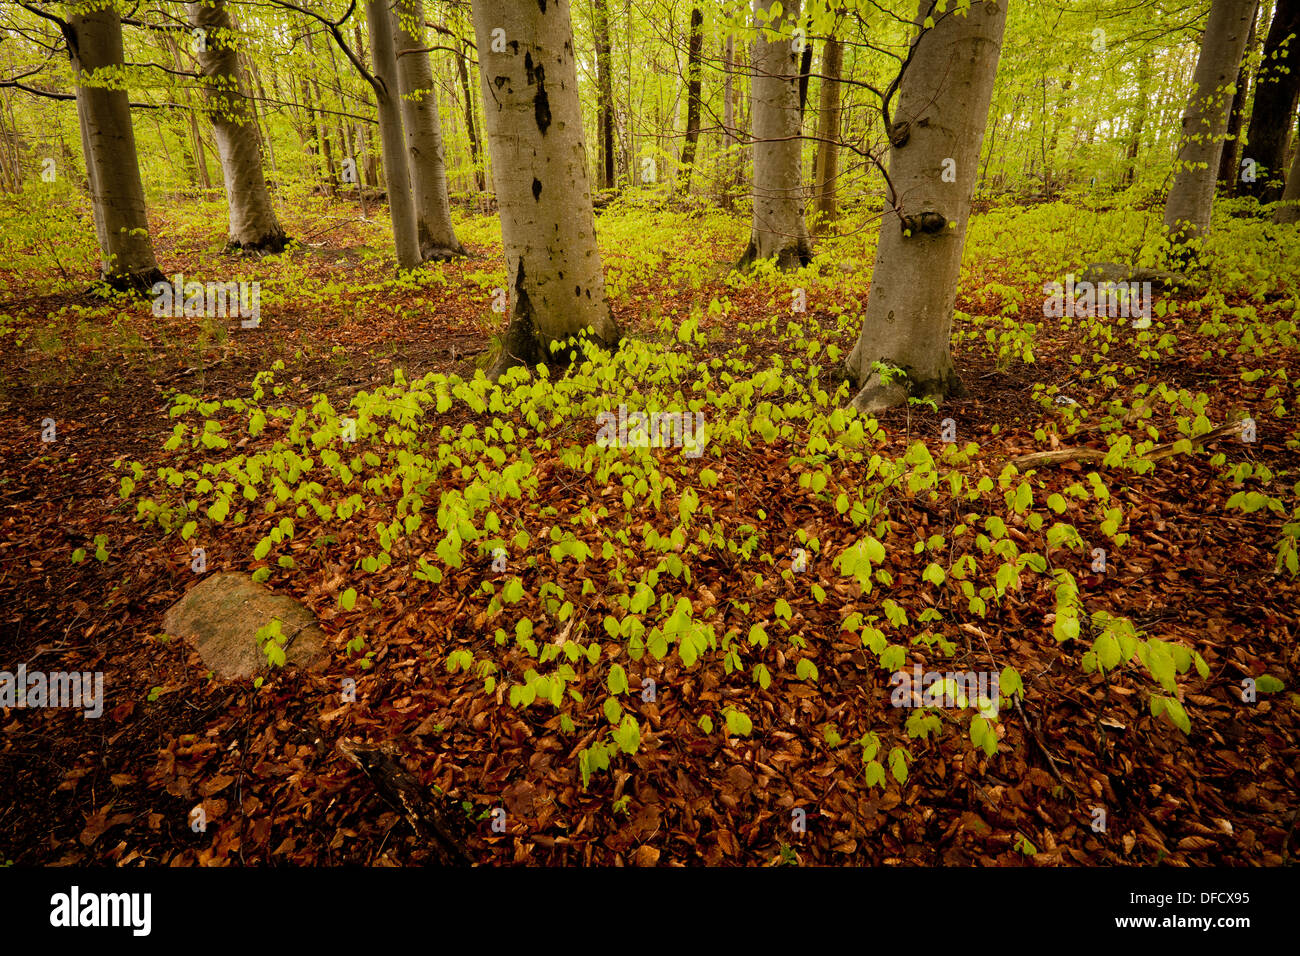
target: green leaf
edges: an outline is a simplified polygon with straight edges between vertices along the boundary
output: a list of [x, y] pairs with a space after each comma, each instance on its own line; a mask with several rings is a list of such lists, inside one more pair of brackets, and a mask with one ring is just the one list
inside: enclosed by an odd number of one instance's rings
[[864, 770], [864, 782], [868, 787], [877, 786], [883, 787], [886, 776], [884, 767], [878, 760], [872, 760], [866, 763]]
[[623, 718], [619, 727], [612, 732], [612, 737], [624, 753], [634, 754], [639, 750], [640, 738], [639, 726], [633, 715], [627, 714]]
[[520, 578], [514, 577], [505, 585], [502, 591], [502, 600], [506, 603], [512, 604], [517, 602], [522, 599], [524, 592], [523, 582]]
[[906, 758], [906, 752], [900, 747], [896, 747], [891, 750], [888, 759], [891, 771], [898, 783], [902, 784], [906, 782], [908, 776], [908, 772]]
[[629, 688], [627, 677], [624, 669], [621, 665], [615, 664], [611, 668], [610, 672], [607, 678], [607, 686], [610, 692], [617, 695], [626, 693]]
[[1067, 607], [1058, 607], [1053, 627], [1053, 633], [1056, 640], [1060, 642], [1077, 639], [1079, 632], [1079, 621], [1077, 612], [1073, 606]]
[[751, 733], [753, 728], [752, 721], [746, 714], [734, 708], [728, 708], [725, 712], [725, 720], [728, 732], [734, 735], [747, 736]]

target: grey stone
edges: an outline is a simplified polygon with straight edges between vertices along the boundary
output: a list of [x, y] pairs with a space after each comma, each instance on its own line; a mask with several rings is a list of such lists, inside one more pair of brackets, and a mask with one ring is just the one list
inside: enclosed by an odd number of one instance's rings
[[243, 573], [224, 572], [209, 576], [192, 588], [166, 612], [163, 621], [164, 632], [188, 642], [197, 649], [205, 664], [221, 679], [245, 679], [267, 670], [269, 665], [256, 637], [257, 631], [273, 619], [280, 619], [282, 633], [287, 639], [285, 646], [286, 664], [317, 671], [328, 662], [325, 636], [310, 611], [293, 598], [275, 594]]

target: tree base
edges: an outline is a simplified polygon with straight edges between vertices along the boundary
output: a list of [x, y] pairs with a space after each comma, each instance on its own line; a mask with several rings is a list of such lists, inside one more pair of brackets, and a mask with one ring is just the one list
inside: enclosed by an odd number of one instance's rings
[[[874, 415], [895, 407], [901, 406], [914, 399], [923, 402], [933, 402], [937, 405], [948, 399], [961, 398], [968, 394], [964, 385], [954, 369], [942, 378], [917, 379], [910, 370], [904, 369], [885, 382], [878, 372], [873, 371], [866, 379], [861, 388], [849, 404], [863, 414]], [[857, 382], [851, 370], [846, 368], [849, 380]]]
[[429, 243], [421, 245], [421, 257], [423, 262], [443, 262], [469, 256], [469, 251], [458, 243], [454, 246], [446, 246]]
[[543, 364], [554, 369], [567, 366], [573, 357], [581, 357], [580, 342], [589, 342], [601, 348], [612, 352], [619, 348], [617, 344], [608, 343], [588, 330], [569, 339], [565, 346], [552, 352], [542, 345], [530, 316], [515, 316], [502, 341], [501, 352], [485, 375], [494, 382], [511, 369], [520, 366], [531, 369]]
[[758, 261], [774, 258], [778, 270], [784, 272], [792, 271], [808, 265], [812, 260], [812, 252], [806, 240], [800, 240], [794, 245], [788, 245], [779, 250], [774, 256], [762, 257], [758, 255], [757, 242], [752, 238], [735, 267], [737, 271], [745, 270]]
[[[112, 290], [118, 292], [123, 292], [143, 297], [153, 296], [152, 287], [157, 283], [167, 283], [167, 278], [156, 266], [151, 269], [132, 273], [101, 274], [101, 282]], [[93, 286], [89, 292], [93, 293], [102, 291], [102, 286]]]
[[227, 241], [226, 251], [230, 253], [249, 253], [263, 255], [282, 253], [291, 242], [282, 229], [278, 229], [254, 240], [242, 241], [232, 238]]

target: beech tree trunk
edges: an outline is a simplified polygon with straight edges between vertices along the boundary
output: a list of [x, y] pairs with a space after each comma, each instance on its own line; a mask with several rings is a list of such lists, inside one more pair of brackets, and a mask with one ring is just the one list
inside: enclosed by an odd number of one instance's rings
[[[323, 190], [327, 196], [334, 196], [337, 190], [338, 180], [325, 112], [326, 106], [319, 84], [315, 79], [304, 76], [303, 80], [304, 96], [313, 125], [318, 154], [323, 164], [322, 174]], [[307, 32], [303, 34], [304, 46], [310, 56], [315, 59], [315, 52], [311, 33]]]
[[422, 0], [396, 0], [393, 13], [402, 111], [417, 221], [417, 230], [421, 256], [425, 260], [447, 260], [466, 253], [457, 238], [452, 223], [448, 194], [442, 133], [428, 52], [425, 48], [423, 24], [424, 17]]
[[[967, 15], [934, 12], [935, 0], [921, 0], [916, 21], [918, 27], [931, 15], [935, 26], [920, 33], [899, 87], [899, 100], [888, 131], [891, 143], [885, 207], [863, 329], [846, 365], [850, 374], [862, 387], [852, 404], [869, 414], [904, 402], [909, 395], [939, 400], [964, 393], [951, 356], [950, 341], [953, 308], [982, 140], [987, 121], [1007, 13], [1007, 0], [989, 0], [971, 5]], [[892, 366], [902, 371], [882, 377], [875, 363]]]
[[84, 6], [69, 15], [70, 53], [95, 226], [101, 251], [101, 277], [115, 288], [145, 291], [164, 278], [156, 262], [151, 239], [127, 91], [110, 85], [124, 67], [121, 19], [111, 0], [100, 0]]
[[1232, 93], [1257, 5], [1257, 0], [1213, 0], [1187, 106], [1184, 112], [1174, 182], [1167, 198], [1164, 214], [1165, 231], [1172, 244], [1170, 260], [1182, 268], [1194, 257], [1209, 227], [1217, 172], [1226, 133]]
[[1135, 110], [1135, 115], [1129, 136], [1129, 144], [1126, 153], [1126, 166], [1122, 181], [1122, 185], [1129, 186], [1134, 182], [1140, 153], [1143, 130], [1149, 110], [1151, 72], [1152, 58], [1149, 52], [1144, 54], [1139, 63]]
[[831, 230], [838, 216], [836, 192], [838, 175], [838, 145], [841, 121], [841, 77], [843, 44], [833, 36], [828, 36], [823, 46], [817, 133], [818, 140], [815, 163], [814, 185], [816, 192], [817, 226], [824, 231]]
[[473, 169], [474, 181], [477, 192], [482, 193], [486, 188], [484, 166], [480, 158], [480, 148], [474, 109], [474, 97], [469, 78], [466, 56], [463, 51], [455, 59], [464, 99], [464, 113]]
[[[376, 188], [380, 187], [381, 183], [379, 166], [376, 151], [373, 147], [373, 139], [365, 124], [357, 123], [357, 132], [360, 150], [364, 153], [365, 161], [363, 165], [365, 185]], [[354, 27], [354, 40], [356, 52], [359, 58], [364, 61], [367, 56], [363, 33], [358, 22]], [[365, 91], [371, 87], [367, 85], [362, 85], [360, 101], [368, 107], [370, 99]]]
[[1283, 203], [1277, 207], [1274, 213], [1273, 221], [1279, 224], [1300, 223], [1300, 148], [1297, 148], [1287, 179], [1284, 191], [1281, 197]]
[[1264, 203], [1276, 201], [1283, 193], [1283, 176], [1288, 140], [1300, 95], [1300, 0], [1279, 0], [1265, 42], [1262, 61], [1256, 75], [1256, 92], [1243, 157], [1256, 160], [1255, 182], [1239, 182], [1239, 194], [1255, 196]]
[[[801, 169], [800, 50], [796, 52], [793, 32], [800, 19], [800, 0], [785, 3], [780, 16], [769, 20], [767, 15], [776, 0], [752, 0], [756, 24], [763, 29], [755, 42], [753, 77], [751, 85], [753, 138], [753, 211], [751, 240], [737, 267], [743, 267], [757, 260], [775, 259], [778, 269], [790, 270], [807, 264], [812, 259], [811, 245], [804, 217]], [[781, 34], [770, 40], [767, 30]]]
[[724, 64], [723, 128], [723, 170], [720, 180], [720, 194], [722, 207], [730, 212], [733, 206], [733, 189], [737, 159], [735, 153], [738, 140], [735, 134], [735, 116], [734, 99], [735, 95], [734, 68], [734, 36], [728, 33], [725, 40], [723, 56]]
[[1216, 178], [1219, 188], [1228, 196], [1234, 195], [1240, 176], [1238, 161], [1238, 150], [1251, 78], [1247, 68], [1249, 59], [1256, 42], [1258, 4], [1257, 0], [1256, 13], [1252, 18], [1246, 46], [1238, 71], [1231, 103], [1227, 127]]
[[222, 170], [229, 210], [229, 247], [277, 253], [285, 248], [286, 237], [276, 217], [265, 181], [255, 116], [240, 81], [238, 56], [225, 0], [203, 0], [187, 3], [187, 10], [191, 27], [202, 32], [204, 40], [197, 53]]
[[393, 20], [386, 0], [366, 0], [366, 18], [370, 41], [380, 133], [390, 212], [399, 269], [407, 270], [417, 268], [422, 261], [414, 201], [411, 188], [402, 120], [394, 43]]
[[594, 27], [600, 115], [599, 119], [601, 143], [600, 155], [601, 161], [600, 187], [604, 189], [613, 189], [616, 183], [615, 164], [614, 107], [612, 73], [612, 51], [610, 39], [608, 0], [594, 0]]
[[487, 141], [492, 161], [509, 285], [509, 323], [500, 357], [489, 374], [495, 379], [512, 366], [555, 361], [550, 346], [586, 330], [592, 341], [614, 348], [621, 337], [607, 301], [596, 237], [573, 50], [569, 0], [473, 0], [472, 9], [479, 56]]
[[687, 112], [686, 133], [681, 160], [684, 177], [681, 192], [689, 192], [700, 127], [702, 77], [701, 62], [703, 46], [703, 15], [698, 7], [691, 7], [687, 65]]

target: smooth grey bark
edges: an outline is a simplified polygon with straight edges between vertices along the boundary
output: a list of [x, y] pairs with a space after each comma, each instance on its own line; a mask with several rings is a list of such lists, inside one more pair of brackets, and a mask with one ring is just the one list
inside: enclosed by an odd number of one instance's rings
[[197, 53], [222, 170], [229, 210], [229, 247], [264, 252], [279, 252], [285, 248], [286, 236], [274, 212], [263, 169], [256, 118], [240, 79], [238, 53], [225, 0], [204, 0], [186, 3], [191, 28], [202, 31], [203, 41]]
[[102, 0], [82, 7], [68, 17], [69, 36], [76, 99], [96, 231], [101, 251], [101, 277], [115, 288], [145, 292], [164, 278], [158, 267], [152, 245], [127, 91], [110, 87], [124, 65], [121, 20], [111, 0]]
[[1209, 227], [1218, 167], [1226, 134], [1233, 89], [1257, 6], [1257, 0], [1213, 0], [1183, 120], [1174, 181], [1167, 198], [1164, 213], [1164, 227], [1171, 244], [1170, 260], [1184, 267], [1195, 255]]
[[841, 78], [843, 43], [833, 36], [828, 36], [823, 46], [817, 131], [818, 142], [814, 166], [814, 185], [816, 197], [817, 225], [823, 231], [831, 230], [837, 218], [838, 143], [841, 123]]
[[1265, 42], [1262, 61], [1256, 75], [1255, 97], [1243, 157], [1254, 159], [1257, 165], [1255, 183], [1240, 182], [1238, 193], [1256, 196], [1263, 203], [1275, 201], [1283, 194], [1282, 181], [1289, 136], [1300, 95], [1300, 0], [1279, 0]]
[[1229, 113], [1229, 117], [1216, 178], [1218, 188], [1226, 195], [1234, 195], [1239, 178], [1238, 152], [1251, 78], [1248, 68], [1256, 42], [1259, 6], [1257, 2], [1255, 15], [1252, 19], [1246, 46], [1239, 67]]
[[[903, 403], [909, 395], [939, 399], [964, 393], [950, 351], [952, 317], [980, 150], [988, 115], [1007, 14], [1007, 0], [989, 0], [971, 5], [967, 16], [934, 12], [935, 0], [921, 0], [916, 21], [918, 28], [931, 15], [935, 26], [920, 33], [899, 85], [899, 101], [888, 130], [891, 143], [885, 205], [863, 330], [846, 364], [848, 372], [861, 387], [852, 404], [867, 414]], [[886, 382], [874, 365], [879, 362], [902, 370]]]
[[[752, 0], [756, 24], [762, 29], [754, 44], [754, 62], [751, 87], [753, 140], [753, 206], [751, 239], [737, 266], [742, 268], [757, 260], [775, 259], [778, 269], [789, 270], [808, 264], [812, 257], [811, 244], [804, 216], [801, 168], [800, 50], [796, 50], [793, 31], [799, 20], [800, 0], [788, 0], [779, 17], [768, 19], [768, 13], [776, 0]], [[779, 35], [769, 39], [766, 31], [778, 31]]]
[[612, 348], [621, 338], [607, 300], [596, 237], [573, 50], [569, 0], [474, 0], [472, 8], [480, 65], [486, 132], [499, 208], [510, 296], [509, 322], [500, 358], [489, 373], [494, 379], [516, 364], [534, 365], [555, 360], [550, 345], [585, 331], [593, 341]]
[[446, 260], [467, 254], [453, 231], [448, 193], [442, 132], [428, 53], [424, 40], [424, 17], [422, 0], [396, 0], [393, 13], [401, 103], [416, 217], [420, 253], [423, 261]]
[[366, 17], [372, 57], [373, 87], [376, 97], [390, 214], [399, 269], [408, 270], [418, 267], [422, 263], [414, 199], [412, 194], [402, 120], [394, 43], [393, 20], [386, 0], [366, 0]]

